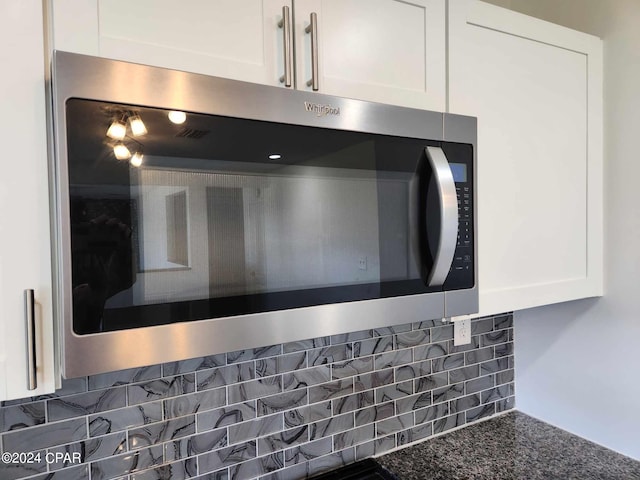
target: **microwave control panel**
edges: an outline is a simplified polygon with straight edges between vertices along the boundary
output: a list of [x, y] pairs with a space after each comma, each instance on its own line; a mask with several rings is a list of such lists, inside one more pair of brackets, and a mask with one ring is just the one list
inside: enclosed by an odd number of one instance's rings
[[457, 244], [452, 265], [452, 272], [466, 272], [473, 271], [473, 221], [472, 198], [471, 186], [464, 184], [456, 184], [456, 189], [458, 205], [458, 219], [459, 217], [458, 227]]
[[457, 243], [450, 271], [445, 284], [445, 290], [469, 288], [473, 288], [475, 275], [474, 268], [474, 253], [475, 249], [474, 240], [474, 222], [473, 159], [472, 149], [471, 145], [449, 144], [443, 147], [448, 156], [456, 188], [458, 208], [458, 226]]

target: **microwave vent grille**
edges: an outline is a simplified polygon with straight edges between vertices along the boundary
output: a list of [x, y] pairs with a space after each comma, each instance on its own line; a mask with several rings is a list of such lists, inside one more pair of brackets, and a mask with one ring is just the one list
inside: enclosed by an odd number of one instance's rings
[[183, 138], [200, 139], [211, 132], [208, 130], [201, 130], [190, 128], [184, 128], [178, 132], [175, 137]]

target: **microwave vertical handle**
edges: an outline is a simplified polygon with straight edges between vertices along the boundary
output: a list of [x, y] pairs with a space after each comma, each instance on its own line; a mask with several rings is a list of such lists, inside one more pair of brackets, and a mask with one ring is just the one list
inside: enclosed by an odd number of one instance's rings
[[292, 87], [292, 49], [291, 26], [290, 10], [288, 6], [282, 6], [282, 18], [278, 23], [278, 27], [283, 29], [284, 75], [281, 76], [279, 80], [286, 87]]
[[27, 390], [35, 390], [37, 387], [37, 379], [36, 346], [35, 317], [35, 297], [33, 289], [26, 289], [24, 293], [25, 317], [26, 323], [27, 360]]
[[317, 13], [313, 11], [310, 15], [310, 24], [305, 29], [305, 33], [309, 33], [311, 37], [312, 74], [312, 78], [307, 81], [307, 86], [311, 86], [313, 91], [319, 91], [319, 59], [318, 54]]
[[425, 147], [425, 154], [431, 166], [437, 187], [440, 204], [440, 232], [432, 269], [427, 279], [427, 286], [439, 286], [444, 284], [451, 267], [457, 243], [458, 227], [458, 204], [454, 178], [447, 159], [441, 147]]

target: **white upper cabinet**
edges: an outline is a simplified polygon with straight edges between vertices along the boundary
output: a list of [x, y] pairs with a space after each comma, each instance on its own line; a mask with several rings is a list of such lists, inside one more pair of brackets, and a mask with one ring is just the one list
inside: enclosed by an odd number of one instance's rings
[[[189, 0], [178, 2], [171, 0], [98, 0], [79, 2], [72, 0], [53, 0], [54, 49], [69, 51], [271, 85], [283, 85], [279, 79], [285, 74], [286, 60], [291, 61], [292, 87], [312, 90], [306, 83], [311, 79], [314, 53], [317, 59], [317, 85], [322, 93], [435, 110], [444, 110], [446, 103], [445, 0], [215, 0]], [[288, 10], [291, 55], [287, 55], [284, 25], [279, 26], [286, 15], [285, 6]], [[315, 18], [316, 32], [309, 31], [313, 12]], [[312, 35], [318, 40], [312, 49]]]
[[441, 0], [294, 0], [295, 13], [296, 61], [297, 88], [308, 90], [312, 87], [306, 84], [312, 77], [313, 52], [311, 38], [313, 32], [307, 30], [315, 12], [317, 25], [318, 87], [322, 93], [432, 110], [443, 111], [446, 106], [446, 53], [445, 2]]
[[283, 30], [278, 28], [283, 6], [290, 6], [291, 2], [286, 0], [181, 0], [97, 0], [80, 2], [73, 0], [53, 0], [53, 28], [55, 49], [217, 76], [258, 83], [277, 85], [284, 71]]
[[[0, 16], [3, 20], [3, 27], [0, 31], [0, 63], [7, 67], [0, 76], [0, 107], [3, 113], [0, 119], [0, 141], [3, 146], [3, 173], [0, 179], [0, 301], [0, 400], [13, 399], [53, 392], [55, 388], [54, 333], [52, 314], [52, 287], [45, 95], [45, 68], [42, 26], [42, 5], [38, 2], [0, 2]], [[24, 290], [34, 290], [34, 317], [35, 337], [27, 342], [27, 327]], [[38, 388], [28, 390], [28, 376], [31, 369]], [[35, 355], [35, 365], [30, 369], [26, 358]]]
[[449, 3], [449, 111], [478, 117], [478, 238], [480, 313], [488, 314], [601, 295], [603, 288], [602, 249], [602, 42], [594, 37], [481, 2], [458, 0]]

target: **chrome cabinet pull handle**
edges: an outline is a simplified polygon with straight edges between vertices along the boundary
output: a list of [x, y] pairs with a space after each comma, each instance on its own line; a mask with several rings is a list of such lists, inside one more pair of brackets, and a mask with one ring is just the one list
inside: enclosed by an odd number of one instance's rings
[[27, 386], [28, 390], [35, 390], [37, 387], [37, 381], [36, 346], [35, 323], [35, 298], [33, 289], [26, 289], [24, 293], [26, 327], [27, 355]]
[[427, 279], [427, 286], [439, 286], [445, 282], [451, 267], [457, 242], [458, 224], [458, 203], [454, 179], [448, 161], [441, 147], [427, 147], [424, 152], [430, 164], [436, 181], [440, 203], [440, 233], [432, 270]]
[[317, 13], [313, 12], [310, 15], [310, 24], [305, 29], [305, 33], [310, 33], [311, 37], [312, 72], [312, 78], [307, 81], [307, 86], [311, 86], [313, 91], [319, 91], [318, 68], [318, 50], [317, 27]]
[[283, 82], [285, 87], [292, 87], [292, 58], [291, 31], [290, 10], [288, 6], [282, 6], [282, 18], [278, 23], [278, 27], [283, 29], [284, 73], [279, 79], [282, 84]]

